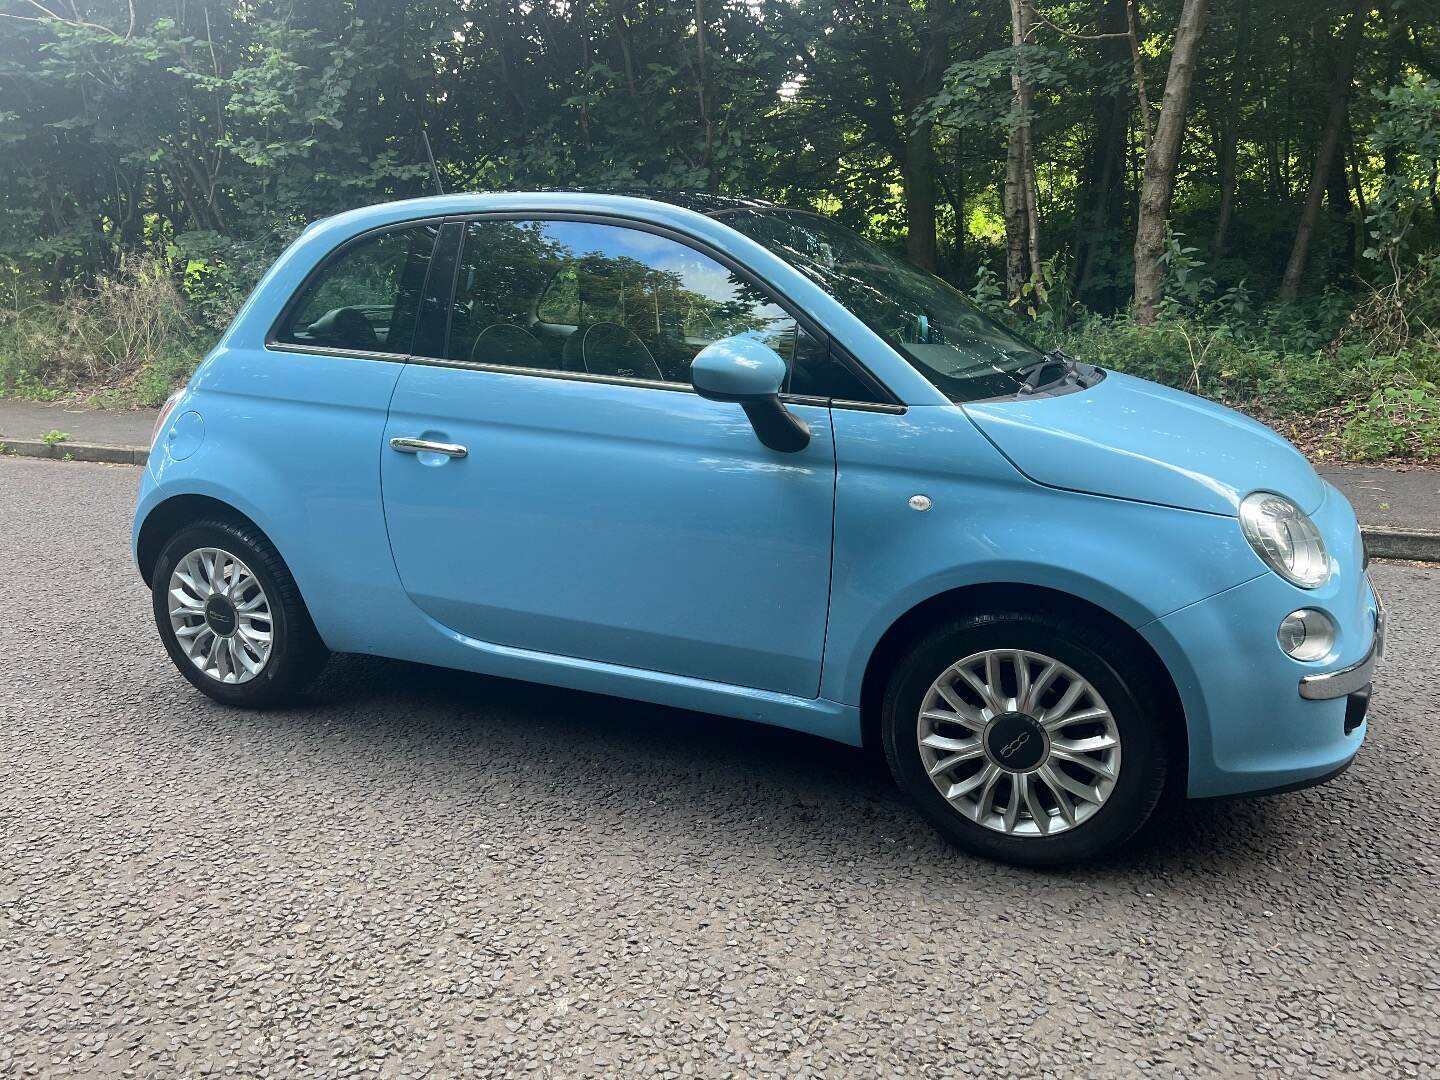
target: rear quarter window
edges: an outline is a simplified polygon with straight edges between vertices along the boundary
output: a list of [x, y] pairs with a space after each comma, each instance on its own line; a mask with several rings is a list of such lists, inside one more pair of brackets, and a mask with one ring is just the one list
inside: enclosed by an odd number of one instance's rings
[[408, 354], [438, 228], [433, 222], [422, 225], [386, 230], [346, 244], [305, 284], [289, 306], [274, 337], [280, 343], [348, 351], [378, 352]]

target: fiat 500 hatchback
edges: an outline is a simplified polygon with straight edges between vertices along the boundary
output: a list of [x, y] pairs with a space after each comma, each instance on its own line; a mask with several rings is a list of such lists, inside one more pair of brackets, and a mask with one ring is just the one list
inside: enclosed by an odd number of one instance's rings
[[132, 543], [164, 644], [179, 670], [204, 693], [233, 706], [272, 706], [297, 692], [333, 651], [375, 654], [723, 714], [883, 748], [897, 781], [944, 836], [984, 856], [1037, 865], [1086, 859], [1131, 837], [1167, 793], [1207, 798], [1298, 787], [1335, 776], [1358, 752], [1383, 628], [1352, 507], [1282, 437], [1237, 413], [1170, 389], [1036, 349], [981, 314], [952, 288], [822, 217], [734, 199], [546, 194], [452, 195], [371, 207], [312, 224], [268, 272], [214, 350], [162, 414], [139, 495]]

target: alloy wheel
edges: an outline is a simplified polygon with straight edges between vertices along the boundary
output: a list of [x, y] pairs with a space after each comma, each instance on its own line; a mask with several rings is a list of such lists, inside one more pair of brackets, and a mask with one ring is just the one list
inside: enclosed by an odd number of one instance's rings
[[956, 810], [981, 826], [1009, 835], [1039, 837], [1064, 832], [1084, 823], [1103, 806], [1114, 789], [1121, 764], [1121, 740], [1114, 718], [1097, 689], [1076, 671], [1052, 657], [1024, 649], [996, 649], [976, 653], [948, 667], [931, 685], [922, 703], [917, 726], [920, 756], [933, 785]]
[[255, 678], [265, 667], [272, 652], [274, 627], [270, 603], [258, 578], [243, 561], [225, 550], [207, 547], [193, 550], [178, 561], [170, 577], [168, 592], [170, 624], [182, 651], [202, 673], [222, 683], [241, 684]]

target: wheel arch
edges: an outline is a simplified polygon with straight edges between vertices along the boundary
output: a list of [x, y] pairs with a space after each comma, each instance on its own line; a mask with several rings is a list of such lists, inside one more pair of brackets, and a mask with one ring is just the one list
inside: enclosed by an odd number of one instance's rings
[[989, 582], [952, 588], [920, 601], [892, 622], [871, 651], [865, 667], [861, 691], [861, 712], [862, 742], [867, 748], [880, 746], [880, 711], [888, 676], [905, 648], [938, 622], [958, 611], [1017, 610], [1070, 616], [1103, 622], [1110, 630], [1135, 645], [1136, 655], [1152, 676], [1168, 716], [1178, 721], [1167, 725], [1173, 762], [1178, 762], [1175, 774], [1182, 785], [1188, 772], [1188, 722], [1177, 684], [1158, 653], [1131, 625], [1098, 604], [1068, 592], [1044, 586], [1013, 582]]
[[232, 505], [214, 497], [198, 494], [177, 494], [164, 500], [151, 509], [141, 524], [136, 541], [136, 562], [141, 575], [147, 586], [151, 585], [154, 566], [167, 540], [179, 529], [190, 523], [209, 518], [222, 518], [255, 531], [278, 550], [272, 539], [253, 519]]

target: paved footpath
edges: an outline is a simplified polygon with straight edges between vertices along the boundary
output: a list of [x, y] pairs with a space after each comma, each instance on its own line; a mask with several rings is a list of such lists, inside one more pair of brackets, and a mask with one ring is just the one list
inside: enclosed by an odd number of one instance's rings
[[[143, 463], [157, 410], [98, 411], [0, 398], [0, 442], [21, 443], [40, 456], [62, 457], [68, 452], [78, 459], [94, 459], [79, 449], [90, 445], [124, 449]], [[1414, 468], [1403, 470], [1371, 466], [1321, 466], [1319, 472], [1347, 494], [1366, 528], [1438, 534], [1432, 545], [1436, 553], [1424, 557], [1440, 558], [1440, 468]], [[52, 447], [43, 445], [43, 436], [54, 429], [70, 436]], [[1406, 550], [1383, 552], [1398, 557], [1415, 554]], [[115, 456], [101, 456], [98, 460], [117, 461]]]
[[44, 435], [52, 431], [68, 433], [66, 442], [147, 449], [157, 413], [154, 409], [115, 411], [102, 411], [0, 398], [0, 440], [42, 440]]
[[1273, 798], [1196, 806], [1106, 864], [1049, 874], [967, 858], [941, 844], [870, 756], [843, 746], [744, 722], [370, 658], [338, 657], [299, 707], [263, 713], [225, 708], [199, 695], [174, 671], [155, 634], [148, 595], [131, 565], [126, 542], [136, 469], [8, 458], [0, 461], [0, 1077], [749, 1077], [1435, 1077], [1440, 1034], [1440, 783], [1440, 567], [1373, 565], [1393, 619], [1367, 741], [1352, 769], [1329, 785]]

